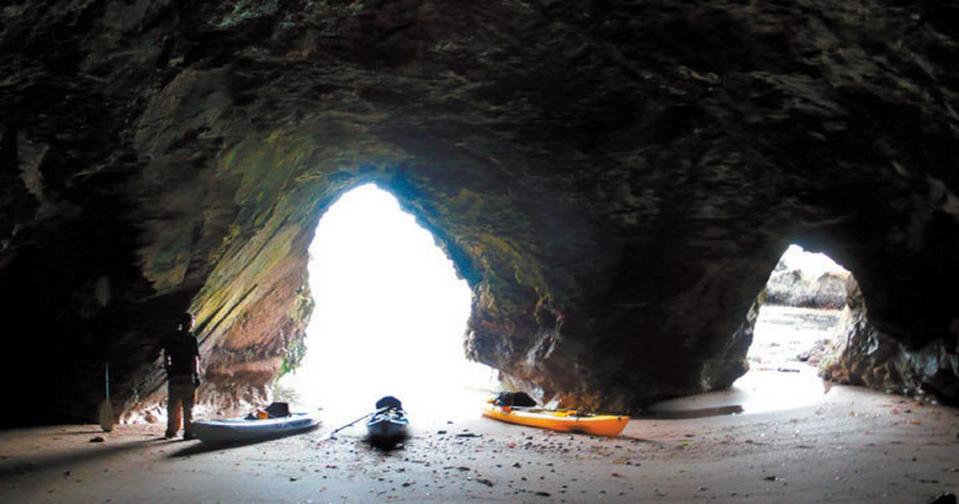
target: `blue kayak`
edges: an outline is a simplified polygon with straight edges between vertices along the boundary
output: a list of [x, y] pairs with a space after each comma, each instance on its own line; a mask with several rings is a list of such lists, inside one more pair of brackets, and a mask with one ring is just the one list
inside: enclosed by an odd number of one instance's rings
[[379, 409], [367, 423], [368, 434], [371, 440], [376, 441], [399, 441], [408, 436], [409, 421], [405, 413], [402, 409], [391, 409]]
[[379, 444], [389, 444], [401, 442], [408, 436], [409, 421], [400, 401], [392, 396], [385, 396], [376, 402], [376, 410], [371, 418], [367, 423], [368, 437], [371, 442]]

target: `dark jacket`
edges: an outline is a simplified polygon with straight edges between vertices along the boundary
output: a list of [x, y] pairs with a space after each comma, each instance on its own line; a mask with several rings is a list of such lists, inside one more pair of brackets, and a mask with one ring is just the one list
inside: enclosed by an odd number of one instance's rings
[[192, 332], [186, 331], [178, 331], [168, 336], [162, 343], [162, 348], [165, 353], [165, 358], [169, 357], [170, 363], [167, 369], [168, 376], [191, 376], [196, 372], [195, 358], [199, 356], [199, 351], [197, 338]]

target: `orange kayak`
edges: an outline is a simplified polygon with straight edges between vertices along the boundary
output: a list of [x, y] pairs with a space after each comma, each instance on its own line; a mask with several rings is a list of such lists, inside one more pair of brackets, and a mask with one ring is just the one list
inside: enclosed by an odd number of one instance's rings
[[579, 415], [575, 410], [548, 410], [537, 408], [514, 408], [499, 406], [491, 403], [484, 406], [483, 416], [510, 423], [565, 432], [577, 432], [600, 436], [614, 437], [620, 434], [629, 421], [629, 416], [601, 415]]

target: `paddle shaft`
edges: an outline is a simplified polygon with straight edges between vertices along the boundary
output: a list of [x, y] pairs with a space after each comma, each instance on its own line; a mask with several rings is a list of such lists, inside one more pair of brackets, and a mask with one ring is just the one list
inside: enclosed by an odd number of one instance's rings
[[374, 411], [360, 417], [345, 425], [338, 428], [331, 432], [331, 435], [336, 433], [346, 428], [351, 426], [360, 421], [373, 415], [376, 412]]
[[100, 406], [99, 417], [100, 425], [104, 432], [111, 432], [113, 428], [113, 411], [109, 396], [109, 368], [108, 363], [105, 363], [105, 397]]
[[353, 425], [362, 420], [371, 416], [377, 412], [374, 411], [360, 417], [334, 430], [323, 439], [321, 441], [332, 439], [335, 434], [340, 431]]

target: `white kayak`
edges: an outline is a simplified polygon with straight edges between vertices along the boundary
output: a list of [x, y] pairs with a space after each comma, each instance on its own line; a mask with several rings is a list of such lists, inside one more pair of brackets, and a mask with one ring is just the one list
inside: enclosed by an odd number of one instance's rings
[[278, 437], [300, 433], [316, 428], [321, 421], [315, 416], [307, 413], [292, 413], [290, 416], [266, 419], [251, 419], [241, 418], [195, 421], [192, 425], [192, 433], [200, 440], [206, 442], [229, 442], [248, 441]]

